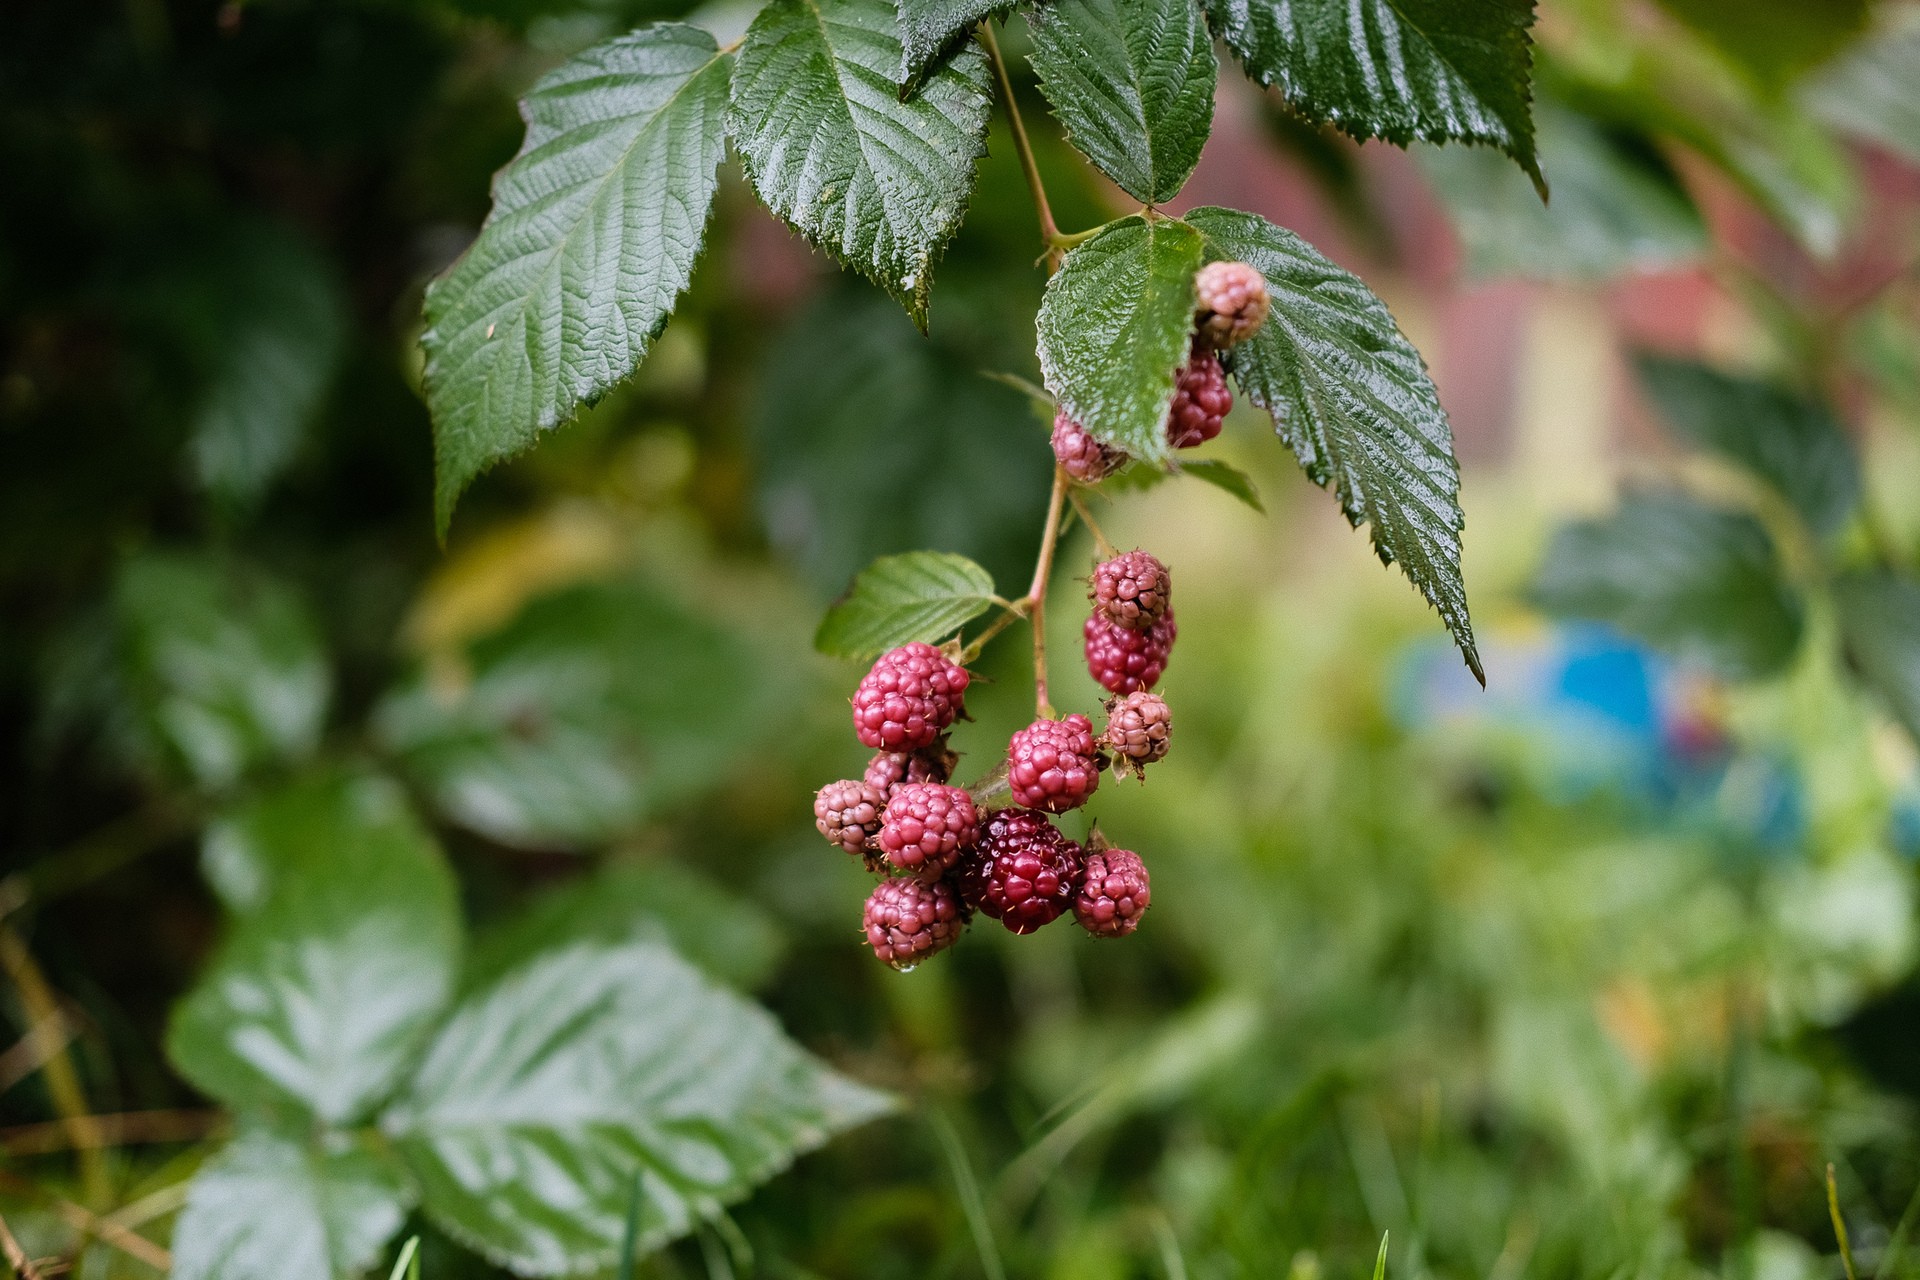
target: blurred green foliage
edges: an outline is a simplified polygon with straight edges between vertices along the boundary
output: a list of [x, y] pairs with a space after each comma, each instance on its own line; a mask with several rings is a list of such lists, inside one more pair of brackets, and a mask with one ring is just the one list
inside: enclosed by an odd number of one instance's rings
[[[1733, 272], [1765, 354], [1764, 378], [1678, 365], [1652, 377], [1658, 413], [1685, 443], [1756, 476], [1763, 491], [1636, 499], [1563, 535], [1539, 594], [1767, 680], [1707, 686], [1727, 760], [1690, 807], [1560, 776], [1604, 753], [1497, 719], [1410, 713], [1408, 642], [1431, 622], [1358, 541], [1323, 537], [1321, 504], [1248, 420], [1234, 420], [1212, 478], [1259, 487], [1270, 521], [1202, 485], [1121, 486], [1101, 517], [1117, 540], [1161, 548], [1181, 579], [1175, 749], [1146, 787], [1103, 787], [1094, 814], [1154, 866], [1156, 908], [1135, 941], [1109, 948], [1060, 927], [1018, 942], [991, 930], [906, 978], [872, 964], [852, 927], [865, 877], [809, 830], [806, 796], [862, 763], [844, 724], [852, 670], [811, 653], [825, 605], [876, 555], [928, 547], [977, 559], [1008, 594], [1026, 580], [1045, 494], [1045, 415], [991, 372], [1034, 377], [1035, 242], [1020, 174], [998, 125], [922, 339], [884, 294], [826, 274], [723, 173], [715, 238], [645, 368], [568, 430], [479, 483], [444, 554], [433, 541], [430, 429], [417, 393], [419, 291], [470, 237], [520, 133], [513, 99], [564, 55], [683, 5], [629, 0], [23, 1], [0, 16], [0, 833], [7, 1045], [0, 1049], [0, 1211], [26, 1251], [95, 1278], [154, 1274], [114, 1231], [171, 1244], [183, 1276], [241, 1267], [379, 1273], [411, 1231], [430, 1280], [500, 1274], [491, 1262], [612, 1269], [643, 1156], [662, 1182], [634, 1220], [641, 1276], [1361, 1276], [1388, 1231], [1387, 1275], [1837, 1277], [1821, 1171], [1831, 1161], [1863, 1275], [1914, 1275], [1920, 1056], [1908, 741], [1920, 728], [1915, 503], [1895, 461], [1919, 400], [1911, 258], [1850, 310], [1794, 283], [1816, 258], [1746, 256], [1702, 192], [1753, 206], [1806, 251], [1838, 249], [1864, 204], [1862, 168], [1914, 154], [1919, 49], [1906, 15], [1851, 5], [1547, 4], [1539, 155], [1555, 201], [1476, 151], [1424, 155], [1476, 271], [1599, 278], [1701, 258]], [[1485, 595], [1495, 692], [1536, 625], [1505, 601], [1550, 545], [1539, 526], [1489, 505], [1468, 528]], [[1282, 114], [1288, 148], [1391, 253], [1394, 221], [1358, 149]], [[1029, 714], [1022, 653], [991, 648], [958, 745], [980, 757]], [[1104, 220], [1109, 197], [1048, 133], [1036, 139], [1063, 227]], [[691, 1130], [727, 1135], [728, 1167], [701, 1168], [635, 1102], [671, 1094]], [[1076, 583], [1059, 583], [1054, 645], [1070, 652]], [[1747, 821], [1791, 777], [1797, 821]], [[1741, 567], [1735, 580], [1675, 542], [1704, 536]], [[1062, 670], [1060, 705], [1094, 706], [1092, 682]], [[726, 40], [745, 27], [748, 5], [702, 11]], [[700, 1074], [672, 1051], [718, 1042]]]

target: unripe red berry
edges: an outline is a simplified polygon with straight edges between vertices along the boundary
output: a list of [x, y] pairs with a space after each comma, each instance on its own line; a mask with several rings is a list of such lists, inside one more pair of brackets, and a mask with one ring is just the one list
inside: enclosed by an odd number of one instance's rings
[[1150, 880], [1145, 865], [1136, 853], [1121, 848], [1089, 852], [1085, 860], [1084, 878], [1073, 904], [1076, 921], [1092, 935], [1107, 938], [1121, 937], [1134, 932], [1150, 903]]
[[1177, 375], [1175, 392], [1167, 418], [1166, 431], [1169, 444], [1177, 448], [1193, 447], [1217, 437], [1233, 401], [1217, 353], [1196, 341], [1187, 363]]
[[946, 882], [925, 883], [909, 878], [882, 881], [867, 899], [863, 915], [864, 930], [877, 959], [903, 972], [954, 943], [964, 929], [969, 912], [960, 898]]
[[829, 784], [817, 792], [814, 807], [817, 828], [829, 842], [856, 856], [864, 854], [869, 839], [879, 833], [882, 811], [887, 802], [885, 794], [865, 781], [841, 780]]
[[1177, 632], [1174, 611], [1170, 608], [1148, 632], [1135, 632], [1116, 625], [1098, 614], [1090, 615], [1083, 629], [1086, 661], [1092, 677], [1111, 693], [1124, 694], [1151, 689], [1163, 675]]
[[1228, 348], [1252, 336], [1266, 320], [1270, 307], [1270, 296], [1266, 280], [1257, 269], [1243, 262], [1218, 261], [1205, 265], [1195, 276], [1197, 336], [1215, 348]]
[[1097, 788], [1102, 770], [1090, 719], [1075, 713], [1061, 720], [1040, 719], [1015, 733], [1010, 741], [1008, 782], [1014, 803], [1027, 808], [1054, 814], [1081, 806]]
[[877, 752], [869, 762], [864, 773], [864, 780], [887, 796], [902, 782], [945, 782], [950, 777], [952, 765], [956, 757], [937, 740], [933, 746], [911, 753]]
[[1142, 691], [1135, 691], [1108, 703], [1108, 722], [1101, 741], [1103, 746], [1115, 756], [1141, 766], [1156, 762], [1165, 756], [1170, 745], [1171, 713], [1165, 701], [1157, 695]]
[[1127, 462], [1129, 456], [1121, 450], [1102, 444], [1064, 412], [1058, 412], [1055, 417], [1051, 440], [1053, 452], [1057, 462], [1072, 478], [1084, 484], [1093, 484], [1113, 473]]
[[860, 741], [869, 747], [888, 752], [910, 752], [931, 745], [963, 710], [963, 697], [971, 676], [965, 669], [951, 662], [931, 645], [915, 641], [883, 654], [861, 681], [852, 698], [853, 722]]
[[954, 880], [965, 901], [1016, 934], [1032, 933], [1070, 908], [1082, 874], [1082, 851], [1040, 814], [1020, 809], [1001, 809], [988, 817], [976, 850], [965, 858]]
[[929, 783], [902, 783], [886, 803], [876, 841], [881, 854], [896, 871], [928, 881], [938, 879], [957, 860], [962, 850], [974, 844], [978, 833], [978, 819], [970, 794], [961, 788]]
[[1148, 631], [1165, 615], [1170, 603], [1170, 575], [1165, 565], [1152, 555], [1142, 550], [1135, 550], [1114, 557], [1097, 565], [1092, 579], [1090, 595], [1095, 611], [1119, 626], [1136, 631]]

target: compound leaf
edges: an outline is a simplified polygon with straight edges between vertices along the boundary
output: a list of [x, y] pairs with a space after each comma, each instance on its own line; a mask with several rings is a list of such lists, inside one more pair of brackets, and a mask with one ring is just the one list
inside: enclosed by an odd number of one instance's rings
[[1064, 409], [1096, 438], [1147, 462], [1163, 462], [1169, 453], [1164, 427], [1178, 369], [1188, 352], [1194, 312], [1193, 274], [1204, 262], [1204, 243], [1193, 227], [1172, 219], [1149, 220], [1137, 216], [1118, 220], [1067, 253], [1062, 267], [1049, 282], [1037, 317], [1038, 353], [1045, 383]]
[[987, 571], [966, 557], [948, 553], [924, 551], [881, 557], [858, 574], [847, 597], [828, 611], [815, 636], [815, 646], [822, 654], [867, 662], [884, 651], [912, 641], [938, 642], [990, 608], [995, 597], [994, 585]]
[[170, 1056], [181, 1073], [206, 1092], [237, 1108], [309, 1115], [326, 1124], [345, 1125], [364, 1118], [393, 1092], [453, 990], [461, 930], [454, 879], [436, 844], [413, 817], [397, 787], [379, 778], [323, 775], [269, 796], [227, 822], [211, 840], [235, 852], [216, 883], [247, 907], [206, 975], [176, 1009], [167, 1040]]
[[1037, 10], [1032, 21], [1033, 61], [1042, 90], [1075, 145], [1118, 185], [1146, 204], [1162, 203], [1176, 195], [1192, 171], [1210, 132], [1217, 69], [1210, 34], [1196, 0], [1060, 0]]
[[335, 1276], [359, 1274], [374, 1262], [383, 1246], [401, 1227], [413, 1198], [402, 1173], [386, 1158], [339, 1135], [304, 1140], [267, 1129], [249, 1127], [194, 1176], [172, 1236], [175, 1280], [332, 1280]]
[[1557, 532], [1530, 589], [1535, 602], [1551, 614], [1608, 623], [1651, 644], [1709, 663], [1731, 678], [1757, 678], [1780, 671], [1793, 658], [1803, 629], [1803, 604], [1781, 576], [1776, 548], [1763, 527], [1750, 515], [1709, 507], [1682, 493], [1631, 493], [1612, 516], [1569, 523]]
[[889, 291], [924, 330], [933, 268], [964, 217], [978, 157], [984, 154], [990, 102], [987, 60], [977, 47], [965, 47], [931, 73], [917, 93], [902, 102], [894, 78], [904, 58], [892, 0], [774, 0], [755, 19], [744, 38], [732, 80], [729, 130], [757, 191], [770, 208], [813, 242]]
[[474, 244], [426, 293], [425, 391], [436, 429], [436, 519], [443, 535], [460, 493], [481, 471], [522, 450], [629, 375], [643, 358], [689, 280], [701, 244], [723, 150], [729, 61], [705, 31], [679, 24], [655, 24], [588, 50], [538, 81], [521, 106], [529, 127], [521, 151], [494, 181], [494, 207]]
[[526, 1274], [551, 1275], [608, 1267], [616, 1260], [639, 1172], [638, 1248], [645, 1252], [686, 1233], [787, 1166], [795, 1156], [888, 1109], [890, 1100], [831, 1071], [791, 1043], [766, 1011], [716, 986], [663, 945], [642, 941], [613, 944], [585, 941], [544, 953], [470, 996], [439, 1034], [410, 1093], [383, 1122], [421, 1185], [426, 1211], [447, 1231], [499, 1263]]
[[1358, 279], [1329, 261], [1297, 236], [1252, 214], [1212, 207], [1194, 210], [1187, 219], [1206, 236], [1208, 257], [1246, 261], [1264, 273], [1274, 300], [1271, 315], [1255, 336], [1229, 352], [1229, 367], [1248, 399], [1272, 415], [1276, 430], [1314, 482], [1333, 491], [1351, 524], [1368, 523], [1375, 551], [1384, 563], [1396, 563], [1443, 618], [1474, 675], [1484, 680], [1474, 640], [1461, 567], [1463, 515], [1458, 501], [1459, 480], [1450, 427], [1422, 359], [1398, 329], [1386, 306]]
[[1328, 123], [1359, 139], [1380, 138], [1396, 143], [1465, 141], [1495, 146], [1514, 158], [1544, 196], [1545, 185], [1538, 166], [1530, 108], [1532, 0], [1207, 0], [1215, 28], [1258, 83], [1278, 88], [1295, 111], [1317, 122]]

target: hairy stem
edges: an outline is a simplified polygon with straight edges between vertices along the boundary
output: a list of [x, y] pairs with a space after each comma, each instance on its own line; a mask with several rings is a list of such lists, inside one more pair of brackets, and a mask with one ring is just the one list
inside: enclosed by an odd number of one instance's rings
[[1045, 623], [1045, 600], [1050, 579], [1054, 554], [1060, 532], [1062, 515], [1070, 480], [1063, 468], [1055, 465], [1051, 495], [1033, 581], [1027, 597], [1028, 613], [1032, 626], [1034, 661], [1036, 714], [1041, 718], [1054, 719], [1054, 710], [1049, 699]]
[[1057, 269], [1063, 248], [1059, 243], [1062, 238], [1052, 214], [1043, 183], [1003, 57], [989, 21], [981, 21], [978, 33], [994, 71], [1006, 107], [1015, 148], [1037, 212], [1042, 240], [1046, 244], [1049, 273]]

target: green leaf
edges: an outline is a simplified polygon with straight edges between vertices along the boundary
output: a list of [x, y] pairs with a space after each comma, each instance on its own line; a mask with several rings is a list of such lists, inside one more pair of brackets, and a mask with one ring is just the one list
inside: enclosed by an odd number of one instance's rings
[[395, 786], [381, 779], [341, 774], [309, 779], [266, 797], [218, 826], [209, 844], [229, 851], [210, 859], [226, 868], [216, 882], [245, 908], [208, 972], [175, 1010], [168, 1036], [168, 1052], [181, 1073], [205, 1092], [234, 1107], [298, 1112], [337, 1126], [365, 1118], [392, 1093], [452, 992], [460, 942], [457, 892], [451, 871]]
[[1171, 218], [1151, 221], [1135, 216], [1116, 221], [1067, 253], [1061, 268], [1049, 282], [1037, 317], [1038, 352], [1045, 383], [1064, 409], [1097, 438], [1147, 462], [1163, 462], [1169, 454], [1164, 425], [1178, 369], [1187, 356], [1194, 312], [1193, 275], [1204, 262], [1204, 244], [1192, 227]]
[[1800, 98], [1817, 117], [1844, 133], [1882, 146], [1920, 164], [1920, 94], [1913, 90], [1920, 81], [1920, 19], [1909, 10], [1902, 21], [1889, 21], [1887, 29], [1865, 40], [1808, 81]]
[[1530, 590], [1534, 601], [1551, 614], [1604, 622], [1655, 645], [1713, 665], [1730, 678], [1758, 678], [1780, 671], [1794, 656], [1803, 628], [1802, 602], [1782, 578], [1776, 550], [1764, 528], [1752, 516], [1706, 506], [1682, 493], [1630, 493], [1612, 516], [1569, 523], [1558, 530]]
[[1920, 584], [1910, 578], [1884, 572], [1846, 574], [1835, 583], [1835, 595], [1847, 656], [1859, 677], [1883, 699], [1888, 709], [1915, 739], [1920, 742]]
[[415, 1197], [389, 1158], [337, 1134], [303, 1141], [265, 1128], [243, 1128], [239, 1135], [192, 1179], [185, 1206], [173, 1230], [174, 1280], [332, 1280], [336, 1276], [357, 1274], [373, 1264], [385, 1244], [400, 1228]]
[[1643, 353], [1634, 362], [1639, 379], [1665, 422], [1681, 439], [1744, 467], [1787, 499], [1818, 535], [1833, 534], [1849, 519], [1859, 501], [1862, 483], [1859, 461], [1842, 425], [1824, 405], [1767, 382], [1729, 375], [1697, 362]]
[[1544, 196], [1530, 111], [1532, 0], [1207, 0], [1214, 26], [1258, 83], [1278, 88], [1295, 110], [1316, 122], [1329, 123], [1359, 139], [1380, 138], [1396, 143], [1465, 141], [1495, 146], [1514, 158]]
[[1012, 0], [899, 0], [899, 26], [903, 55], [897, 78], [904, 91], [918, 85], [928, 70], [939, 57], [959, 45], [978, 23], [1011, 10], [1014, 6]]
[[1034, 13], [1032, 59], [1042, 90], [1073, 143], [1124, 190], [1150, 205], [1176, 196], [1197, 163], [1211, 128], [1216, 69], [1211, 37], [1196, 0], [1058, 0]]
[[984, 569], [965, 557], [948, 553], [921, 551], [879, 558], [857, 576], [848, 595], [827, 613], [815, 635], [815, 648], [827, 655], [865, 662], [889, 649], [913, 641], [937, 642], [954, 633], [965, 623], [990, 609], [995, 597], [994, 582]]
[[187, 454], [194, 479], [220, 503], [236, 511], [251, 508], [293, 460], [316, 415], [345, 348], [347, 305], [331, 264], [308, 243], [274, 227], [243, 224], [224, 237], [216, 259], [182, 282], [182, 293], [210, 293], [186, 327], [205, 367], [206, 384], [191, 412]]
[[1253, 481], [1244, 471], [1225, 462], [1212, 459], [1201, 459], [1180, 462], [1179, 473], [1189, 475], [1226, 492], [1257, 512], [1264, 514], [1265, 510]]
[[678, 608], [654, 584], [628, 580], [582, 586], [536, 599], [505, 627], [471, 647], [464, 680], [443, 681], [424, 670], [389, 694], [375, 711], [376, 735], [450, 819], [503, 843], [535, 848], [576, 848], [632, 830], [650, 815], [709, 786], [764, 724], [770, 691], [760, 665], [738, 636]]
[[312, 752], [321, 736], [332, 676], [314, 624], [302, 600], [287, 586], [232, 564], [180, 555], [147, 554], [131, 559], [122, 567], [114, 591], [123, 690], [116, 709], [133, 715], [131, 750], [179, 768], [205, 789], [223, 789], [262, 764], [298, 761]]
[[[891, 301], [847, 279], [811, 302], [775, 335], [764, 363], [753, 420], [760, 512], [776, 545], [826, 598], [835, 595], [871, 560], [904, 547], [939, 546], [975, 559], [1001, 580], [1015, 580], [1032, 569], [1032, 537], [1046, 509], [1052, 472], [1047, 432], [1022, 396], [977, 374], [984, 362], [979, 349], [962, 344], [966, 326], [1012, 343], [1031, 321], [1034, 302], [1005, 306], [1006, 284], [990, 277], [991, 309], [974, 309], [975, 299], [948, 289], [958, 321], [924, 339]], [[847, 459], [858, 458], [858, 489], [850, 489]], [[911, 495], [911, 501], [873, 500], [889, 494]]]
[[1767, 88], [1777, 87], [1834, 55], [1865, 27], [1871, 8], [1869, 0], [1659, 0], [1659, 5], [1713, 44]]
[[384, 1125], [421, 1184], [426, 1211], [443, 1229], [500, 1264], [526, 1274], [553, 1275], [610, 1266], [617, 1256], [635, 1170], [642, 1173], [641, 1248], [649, 1251], [683, 1234], [779, 1172], [800, 1154], [888, 1109], [888, 1098], [831, 1072], [788, 1040], [765, 1011], [711, 983], [664, 946], [636, 941], [622, 945], [578, 943], [542, 955], [467, 999], [440, 1034], [407, 1097], [387, 1116]]
[[1227, 363], [1248, 399], [1272, 415], [1276, 430], [1314, 482], [1333, 491], [1351, 524], [1368, 523], [1374, 547], [1383, 563], [1396, 563], [1444, 620], [1474, 675], [1485, 682], [1473, 635], [1461, 567], [1462, 512], [1458, 503], [1459, 481], [1450, 428], [1422, 359], [1398, 329], [1386, 306], [1358, 279], [1329, 261], [1298, 237], [1251, 214], [1219, 208], [1193, 210], [1188, 220], [1206, 236], [1208, 257], [1247, 261], [1265, 275], [1274, 301], [1269, 319], [1251, 339], [1232, 350]]
[[892, 0], [773, 0], [749, 26], [733, 77], [729, 130], [757, 191], [770, 208], [812, 241], [887, 290], [924, 330], [933, 268], [964, 217], [978, 158], [984, 154], [990, 100], [987, 62], [981, 50], [968, 46], [930, 74], [917, 94], [902, 102], [893, 78], [904, 61]]
[[469, 988], [492, 982], [555, 945], [587, 940], [617, 944], [637, 940], [663, 942], [714, 978], [738, 988], [753, 989], [770, 976], [785, 945], [781, 930], [768, 912], [705, 878], [674, 863], [652, 861], [608, 867], [543, 895], [476, 940], [463, 980]]
[[436, 428], [436, 519], [443, 535], [460, 492], [482, 471], [528, 446], [632, 373], [664, 326], [697, 258], [724, 148], [724, 111], [729, 62], [707, 33], [689, 26], [660, 23], [587, 50], [539, 81], [522, 104], [528, 127], [522, 150], [494, 180], [494, 208], [473, 245], [426, 294], [425, 389]]
[[1700, 259], [1709, 244], [1704, 221], [1682, 183], [1646, 134], [1621, 126], [1607, 127], [1593, 118], [1543, 99], [1536, 111], [1541, 153], [1546, 156], [1553, 189], [1552, 204], [1543, 206], [1528, 182], [1490, 151], [1457, 148], [1420, 148], [1418, 158], [1443, 200], [1466, 249], [1470, 270], [1482, 276], [1519, 275], [1543, 279], [1603, 279], [1629, 272], [1666, 270]]

